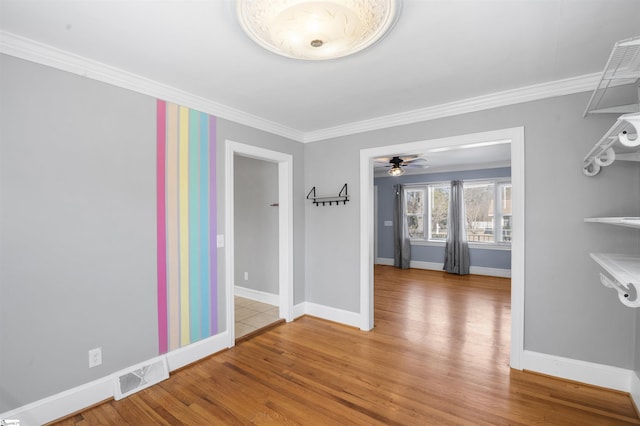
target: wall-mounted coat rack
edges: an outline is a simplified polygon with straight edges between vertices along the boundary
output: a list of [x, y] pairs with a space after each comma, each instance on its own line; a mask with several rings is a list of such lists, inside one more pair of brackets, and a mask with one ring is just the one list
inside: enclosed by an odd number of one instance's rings
[[319, 206], [321, 203], [324, 207], [327, 203], [331, 206], [334, 202], [337, 206], [341, 203], [346, 204], [349, 200], [349, 196], [347, 192], [347, 183], [345, 183], [337, 196], [326, 196], [320, 197], [316, 196], [316, 188], [315, 186], [311, 189], [306, 198], [312, 200], [313, 204]]

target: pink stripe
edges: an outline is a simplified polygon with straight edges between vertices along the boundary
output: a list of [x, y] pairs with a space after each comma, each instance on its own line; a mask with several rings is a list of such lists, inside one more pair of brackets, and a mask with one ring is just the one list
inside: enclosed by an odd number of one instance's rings
[[157, 257], [158, 295], [158, 316], [159, 338], [159, 353], [163, 354], [168, 351], [167, 296], [166, 255], [166, 221], [165, 198], [165, 173], [166, 155], [165, 151], [166, 137], [166, 106], [164, 101], [158, 99], [157, 102]]

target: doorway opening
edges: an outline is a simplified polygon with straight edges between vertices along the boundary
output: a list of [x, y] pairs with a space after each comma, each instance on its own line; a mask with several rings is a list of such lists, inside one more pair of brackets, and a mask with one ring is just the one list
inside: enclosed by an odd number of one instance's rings
[[[277, 210], [277, 254], [273, 260], [277, 265], [277, 283], [272, 283], [277, 289], [277, 296], [273, 297], [270, 302], [277, 305], [278, 317], [287, 321], [292, 321], [293, 317], [293, 239], [292, 176], [292, 155], [227, 140], [225, 147], [225, 191], [226, 223], [225, 227], [226, 239], [225, 265], [226, 315], [227, 332], [229, 336], [228, 347], [234, 346], [236, 341], [235, 318], [235, 285], [249, 278], [243, 271], [241, 276], [237, 278], [236, 261], [236, 229], [235, 176], [236, 161], [251, 159], [264, 161], [275, 164], [277, 168], [277, 200], [273, 200], [268, 207]], [[237, 234], [240, 239], [242, 234]]]
[[250, 337], [279, 321], [278, 244], [278, 163], [248, 157], [235, 153], [234, 158], [234, 261], [235, 268], [234, 299], [235, 336], [236, 340]]
[[498, 141], [509, 141], [511, 153], [511, 178], [513, 189], [512, 209], [513, 213], [512, 221], [511, 274], [512, 280], [511, 289], [511, 329], [510, 366], [515, 369], [521, 369], [524, 346], [524, 127], [508, 129], [430, 140], [360, 150], [360, 222], [361, 226], [360, 267], [360, 329], [369, 330], [374, 327], [374, 307], [373, 272], [375, 255], [374, 248], [374, 191], [373, 164], [374, 158], [393, 155], [398, 152], [427, 152], [434, 149], [460, 148]]

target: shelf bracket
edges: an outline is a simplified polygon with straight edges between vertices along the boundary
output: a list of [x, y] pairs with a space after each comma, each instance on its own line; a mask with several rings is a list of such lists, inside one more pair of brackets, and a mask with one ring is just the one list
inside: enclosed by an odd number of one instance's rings
[[[583, 169], [583, 173], [587, 176], [595, 176], [600, 172], [601, 168], [611, 164], [615, 161], [617, 153], [613, 149], [617, 142], [625, 149], [634, 148], [640, 145], [640, 113], [621, 115], [616, 122], [600, 140], [595, 145], [584, 158]], [[627, 155], [625, 153], [619, 155]]]
[[615, 289], [618, 293], [619, 300], [626, 306], [635, 308], [640, 307], [640, 301], [638, 297], [638, 293], [636, 287], [633, 283], [629, 283], [626, 285], [623, 284], [614, 279], [610, 279], [602, 273], [600, 273], [600, 279], [602, 284], [606, 287]]

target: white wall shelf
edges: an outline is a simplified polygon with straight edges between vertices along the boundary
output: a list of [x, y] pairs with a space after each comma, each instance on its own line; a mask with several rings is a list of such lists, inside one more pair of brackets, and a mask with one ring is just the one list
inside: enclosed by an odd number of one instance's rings
[[625, 305], [631, 307], [640, 307], [640, 300], [638, 296], [637, 288], [640, 283], [640, 256], [620, 254], [598, 253], [591, 253], [590, 256], [607, 272], [613, 277], [613, 281], [601, 273], [600, 276], [602, 284], [607, 287], [614, 288], [618, 293], [620, 301]]
[[[587, 176], [596, 176], [602, 167], [611, 165], [615, 160], [640, 161], [640, 36], [616, 42], [600, 80], [588, 103], [584, 116], [594, 113], [614, 113], [621, 114], [614, 124], [583, 158], [583, 173]], [[640, 307], [640, 300], [637, 289], [640, 284], [640, 256], [621, 254], [591, 253], [590, 255], [612, 278], [600, 272], [600, 280], [603, 285], [616, 290], [620, 301], [625, 305], [631, 307]], [[634, 85], [637, 95], [636, 102], [628, 105], [611, 105], [610, 100], [605, 99], [608, 90], [612, 87]], [[640, 217], [595, 217], [583, 219], [586, 222], [603, 223], [640, 229]]]
[[584, 221], [587, 222], [600, 223], [604, 223], [616, 225], [636, 228], [640, 228], [640, 217], [596, 217], [592, 218], [585, 218]]
[[[620, 114], [627, 113], [640, 112], [640, 103], [636, 101], [635, 103], [626, 105], [607, 105], [606, 93], [609, 88], [617, 86], [635, 84], [637, 87], [640, 77], [640, 36], [619, 41], [614, 46], [598, 84], [591, 97], [584, 113], [585, 118], [588, 114], [599, 113], [615, 113]], [[640, 98], [640, 88], [638, 88], [638, 95]]]

